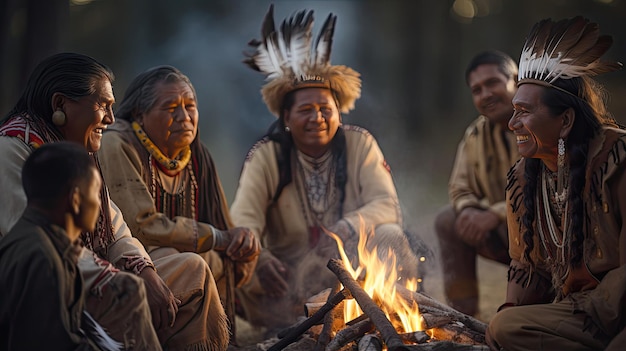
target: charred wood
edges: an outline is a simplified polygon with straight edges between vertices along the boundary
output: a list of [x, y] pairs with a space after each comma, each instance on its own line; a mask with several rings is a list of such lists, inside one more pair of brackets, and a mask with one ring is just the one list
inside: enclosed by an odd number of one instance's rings
[[[480, 333], [484, 334], [487, 326], [486, 323], [480, 321], [472, 317], [454, 309], [422, 293], [412, 291], [400, 285], [396, 285], [396, 292], [400, 294], [406, 301], [415, 301], [419, 306], [421, 311], [428, 313], [428, 307], [431, 307], [442, 312], [440, 315], [452, 317], [455, 320], [461, 322], [468, 327]], [[429, 310], [433, 312], [433, 309]]]
[[368, 318], [345, 328], [337, 332], [335, 336], [328, 344], [325, 350], [328, 351], [335, 351], [339, 350], [344, 346], [351, 342], [356, 340], [374, 329], [374, 325]]
[[292, 329], [281, 339], [278, 342], [268, 349], [268, 351], [278, 351], [295, 341], [306, 331], [313, 326], [319, 323], [323, 319], [327, 312], [331, 311], [335, 306], [345, 299], [350, 297], [350, 291], [344, 289], [332, 296], [332, 297], [328, 302], [313, 315], [296, 326]]
[[[344, 310], [334, 307], [331, 311], [331, 313], [325, 313], [323, 327], [321, 331], [316, 344], [313, 351], [321, 351], [325, 350], [332, 337], [332, 333], [334, 328], [335, 323], [336, 315], [335, 311]], [[327, 303], [329, 302], [339, 289], [338, 287], [333, 288], [328, 297]], [[343, 318], [340, 319], [343, 321]]]
[[485, 335], [477, 332], [464, 326], [463, 324], [456, 323], [452, 323], [436, 328], [430, 330], [432, 334], [432, 339], [437, 340], [451, 341], [453, 342], [467, 344], [485, 344]]
[[409, 351], [490, 351], [489, 347], [485, 345], [477, 345], [463, 344], [450, 341], [439, 341], [435, 342], [430, 342], [422, 344], [411, 345], [407, 346]]
[[430, 337], [426, 332], [422, 331], [414, 331], [416, 332], [412, 332], [399, 334], [400, 337], [405, 344], [421, 344], [427, 342], [430, 338]]
[[341, 261], [336, 259], [330, 259], [327, 266], [338, 278], [347, 290], [349, 290], [358, 303], [360, 307], [369, 317], [380, 333], [389, 351], [394, 351], [407, 350], [395, 329], [387, 318], [384, 313], [373, 301], [370, 297], [352, 277], [344, 267]]
[[358, 345], [358, 351], [382, 351], [382, 343], [380, 339], [377, 335], [373, 334], [369, 334], [364, 336], [359, 340]]

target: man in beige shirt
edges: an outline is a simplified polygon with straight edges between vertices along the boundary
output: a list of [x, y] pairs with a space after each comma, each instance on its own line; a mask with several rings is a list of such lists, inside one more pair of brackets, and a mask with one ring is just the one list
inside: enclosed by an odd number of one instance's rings
[[476, 273], [476, 254], [506, 264], [510, 261], [508, 254], [505, 200], [506, 175], [509, 169], [519, 157], [514, 136], [508, 129], [507, 124], [513, 112], [511, 101], [517, 89], [516, 85], [517, 65], [508, 55], [497, 51], [485, 51], [475, 56], [470, 62], [466, 70], [466, 81], [472, 94], [474, 105], [481, 115], [469, 125], [459, 145], [449, 183], [450, 204], [441, 209], [435, 220], [435, 228], [439, 241], [442, 267], [444, 274], [444, 291], [449, 304], [454, 308], [469, 315], [475, 315], [478, 311], [478, 291]]

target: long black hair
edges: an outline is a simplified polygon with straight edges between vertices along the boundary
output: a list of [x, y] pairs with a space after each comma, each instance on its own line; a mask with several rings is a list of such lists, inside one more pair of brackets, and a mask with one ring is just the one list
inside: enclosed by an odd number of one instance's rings
[[[615, 121], [607, 110], [606, 105], [606, 93], [602, 86], [591, 78], [585, 77], [568, 79], [560, 79], [552, 84], [571, 93], [570, 94], [551, 88], [544, 88], [541, 97], [541, 102], [547, 106], [553, 116], [559, 115], [569, 108], [573, 109], [575, 113], [575, 120], [566, 142], [570, 168], [568, 198], [570, 213], [569, 227], [573, 229], [569, 250], [570, 254], [570, 266], [575, 267], [582, 263], [584, 238], [583, 229], [584, 210], [583, 195], [583, 189], [585, 185], [585, 172], [588, 160], [588, 143], [604, 125], [617, 126]], [[521, 219], [524, 230], [523, 239], [526, 245], [524, 257], [530, 264], [535, 265], [529, 255], [535, 244], [533, 240], [534, 234], [533, 222], [535, 218], [535, 195], [538, 187], [541, 159], [525, 159], [525, 176], [526, 183], [523, 190], [524, 202], [526, 211]]]
[[91, 57], [83, 54], [67, 52], [55, 54], [41, 61], [35, 68], [29, 77], [25, 89], [15, 105], [0, 123], [16, 115], [27, 115], [36, 120], [40, 120], [52, 125], [51, 118], [53, 111], [51, 100], [54, 93], [60, 93], [72, 99], [76, 99], [93, 94], [96, 90], [96, 86], [103, 79], [107, 79], [113, 84], [114, 75], [110, 68]]

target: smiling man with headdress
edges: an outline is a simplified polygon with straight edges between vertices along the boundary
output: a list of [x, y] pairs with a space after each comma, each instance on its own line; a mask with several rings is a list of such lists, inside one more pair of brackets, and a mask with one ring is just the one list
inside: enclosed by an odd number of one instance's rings
[[312, 42], [313, 11], [301, 11], [283, 22], [278, 32], [274, 27], [273, 12], [271, 6], [262, 27], [262, 40], [249, 42], [254, 49], [244, 63], [266, 75], [268, 79], [261, 92], [268, 109], [278, 118], [265, 136], [252, 147], [247, 156], [231, 211], [234, 223], [251, 229], [261, 240], [263, 246], [253, 281], [242, 288], [241, 300], [247, 319], [256, 325], [263, 325], [271, 329], [292, 324], [301, 313], [304, 300], [325, 288], [332, 287], [336, 280], [325, 266], [331, 256], [336, 254], [336, 244], [323, 230], [336, 233], [344, 242], [353, 259], [361, 221], [367, 230], [376, 228], [368, 244], [372, 247], [379, 244], [379, 254], [389, 249], [396, 254], [401, 277], [407, 278], [416, 276], [417, 263], [401, 227], [401, 215], [397, 194], [389, 168], [373, 136], [362, 128], [341, 124], [341, 113], [349, 113], [361, 91], [360, 75], [349, 67], [330, 64], [330, 51], [336, 17], [331, 14], [325, 22], [316, 41]]
[[612, 44], [612, 37], [600, 35], [598, 25], [580, 17], [555, 22], [546, 20], [538, 22], [530, 32], [520, 58], [518, 90], [513, 100], [515, 112], [508, 124], [515, 134], [521, 159], [508, 174], [507, 197], [510, 262], [506, 302], [490, 323], [486, 337], [493, 349], [518, 350], [604, 350], [611, 340], [624, 329], [626, 304], [626, 169], [626, 131], [620, 129], [607, 111], [600, 87], [590, 76], [619, 69], [622, 64], [599, 60]]

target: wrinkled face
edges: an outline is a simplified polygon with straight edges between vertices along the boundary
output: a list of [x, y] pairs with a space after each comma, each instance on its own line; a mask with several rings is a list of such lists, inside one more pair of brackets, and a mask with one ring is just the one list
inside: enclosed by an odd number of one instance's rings
[[75, 221], [77, 227], [84, 231], [94, 231], [100, 212], [101, 201], [100, 192], [102, 184], [101, 178], [99, 173], [95, 167], [92, 167], [91, 178], [87, 181], [83, 181], [77, 186], [79, 202], [79, 210], [76, 216]]
[[340, 117], [336, 103], [330, 90], [321, 88], [307, 88], [294, 92], [294, 104], [290, 109], [285, 111], [284, 118], [285, 126], [290, 128], [295, 146], [302, 152], [310, 156], [315, 157], [322, 155], [330, 146], [330, 143], [334, 137], [340, 125]]
[[111, 83], [108, 79], [104, 78], [95, 85], [96, 91], [91, 95], [74, 100], [67, 98], [62, 98], [62, 105], [58, 107], [66, 113], [66, 124], [58, 128], [66, 140], [73, 141], [85, 146], [90, 153], [99, 150], [101, 143], [102, 133], [105, 128], [114, 122], [114, 118], [112, 107], [115, 101], [112, 89]]
[[521, 156], [529, 158], [538, 158], [543, 160], [550, 169], [556, 169], [558, 139], [562, 136], [563, 120], [563, 114], [556, 116], [552, 114], [546, 105], [541, 102], [541, 97], [544, 90], [548, 88], [533, 84], [522, 84], [519, 88], [513, 99], [513, 104], [515, 111], [513, 116], [509, 122], [509, 128], [513, 131], [516, 136], [518, 149]]
[[479, 66], [473, 71], [469, 73], [468, 82], [471, 91], [474, 104], [479, 113], [485, 116], [494, 123], [499, 123], [506, 124], [513, 112], [511, 105], [511, 101], [517, 89], [515, 81], [513, 77], [508, 77], [498, 70], [497, 64], [484, 64]]
[[149, 110], [138, 117], [138, 122], [142, 125], [144, 130], [148, 136], [161, 151], [165, 155], [170, 158], [175, 158], [183, 150], [190, 145], [196, 136], [197, 132], [198, 112], [196, 98], [190, 86], [184, 82], [162, 82], [156, 85], [157, 99], [154, 105]]

